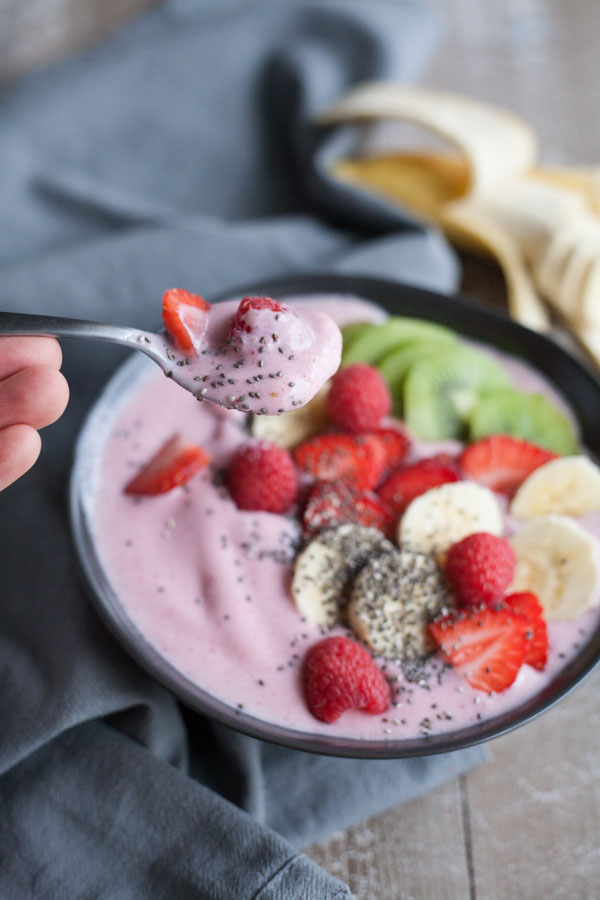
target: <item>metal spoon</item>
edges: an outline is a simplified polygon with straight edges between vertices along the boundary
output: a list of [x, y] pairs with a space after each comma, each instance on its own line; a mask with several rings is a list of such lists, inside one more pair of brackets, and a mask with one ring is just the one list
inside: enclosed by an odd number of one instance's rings
[[[242, 357], [206, 347], [197, 357], [186, 356], [179, 351], [166, 332], [155, 333], [129, 327], [112, 325], [71, 318], [7, 312], [0, 312], [0, 336], [35, 335], [62, 338], [81, 338], [118, 344], [144, 353], [158, 365], [167, 376], [201, 400], [205, 400], [227, 408], [258, 414], [280, 414], [306, 402], [313, 395], [306, 392], [306, 379], [302, 375], [288, 384], [281, 370], [269, 376], [279, 382], [271, 387], [270, 396], [266, 400], [260, 390], [248, 390], [250, 369], [256, 364], [256, 379], [267, 377], [262, 374], [263, 358], [258, 357], [246, 367]], [[261, 384], [252, 384], [252, 388], [259, 388]], [[324, 378], [332, 374], [325, 371]], [[281, 362], [278, 354], [277, 363]]]
[[170, 349], [165, 333], [153, 333], [130, 327], [105, 324], [72, 318], [8, 312], [0, 312], [0, 336], [21, 336], [30, 335], [63, 338], [80, 338], [117, 344], [141, 351], [158, 364], [165, 374], [193, 393], [197, 393], [198, 387], [179, 375], [175, 365], [177, 358], [175, 353]]

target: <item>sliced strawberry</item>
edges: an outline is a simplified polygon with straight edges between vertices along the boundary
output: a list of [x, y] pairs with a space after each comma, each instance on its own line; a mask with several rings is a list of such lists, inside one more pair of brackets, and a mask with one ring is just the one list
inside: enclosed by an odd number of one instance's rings
[[155, 495], [165, 493], [177, 486], [184, 484], [198, 471], [207, 465], [210, 460], [204, 449], [196, 445], [185, 444], [179, 435], [175, 435], [167, 441], [144, 467], [124, 488], [125, 493], [139, 495]]
[[526, 631], [527, 645], [525, 662], [538, 670], [544, 670], [547, 661], [548, 651], [548, 643], [547, 628], [542, 607], [536, 595], [530, 592], [511, 593], [503, 598], [503, 603], [515, 612], [524, 616], [528, 622]]
[[446, 483], [458, 481], [460, 477], [453, 466], [441, 463], [434, 459], [425, 458], [413, 464], [404, 466], [393, 472], [377, 490], [377, 492], [384, 502], [397, 514], [401, 514], [412, 500], [426, 491]]
[[438, 464], [452, 469], [460, 476], [461, 472], [459, 464], [458, 456], [447, 452], [440, 452], [426, 458], [427, 459]]
[[405, 433], [395, 428], [390, 427], [386, 428], [381, 428], [368, 432], [369, 437], [372, 437], [382, 442], [386, 454], [385, 465], [385, 472], [389, 472], [398, 467], [404, 460], [410, 448], [411, 442]]
[[210, 305], [199, 295], [180, 289], [171, 289], [166, 291], [163, 297], [162, 317], [165, 328], [174, 339], [179, 349], [185, 353], [197, 353], [199, 342], [206, 330]]
[[288, 308], [283, 304], [268, 297], [246, 297], [241, 301], [234, 318], [233, 328], [239, 331], [244, 331], [249, 333], [253, 330], [252, 315], [252, 310], [257, 311], [268, 310], [274, 313], [286, 312]]
[[526, 629], [527, 619], [507, 608], [469, 607], [452, 613], [429, 624], [429, 632], [444, 656], [461, 676], [474, 688], [488, 692], [500, 692], [509, 687], [514, 681], [525, 658], [527, 646]]
[[351, 484], [359, 491], [372, 489], [379, 482], [385, 463], [385, 452], [382, 442], [365, 435], [353, 435], [333, 433], [318, 436], [304, 442], [294, 449], [293, 453], [295, 461], [299, 468], [317, 480], [323, 481], [342, 480]]
[[389, 537], [393, 536], [396, 524], [396, 519], [381, 500], [374, 494], [357, 490], [345, 481], [320, 481], [315, 484], [309, 493], [303, 515], [303, 523], [305, 534], [312, 536], [327, 528], [333, 528], [344, 523], [350, 522], [376, 528]]
[[460, 456], [460, 465], [465, 475], [492, 490], [511, 496], [530, 473], [542, 465], [558, 457], [554, 453], [528, 441], [508, 435], [499, 434], [490, 436], [477, 441], [467, 447]]

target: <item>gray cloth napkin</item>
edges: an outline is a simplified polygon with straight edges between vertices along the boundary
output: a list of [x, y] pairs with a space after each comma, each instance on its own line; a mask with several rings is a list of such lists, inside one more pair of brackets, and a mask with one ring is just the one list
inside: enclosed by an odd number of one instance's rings
[[[262, 278], [319, 270], [386, 275], [446, 291], [455, 287], [456, 265], [443, 240], [383, 205], [338, 188], [327, 179], [325, 163], [349, 135], [321, 135], [308, 123], [308, 116], [358, 80], [377, 77], [413, 78], [434, 32], [427, 12], [411, 0], [328, 3], [171, 0], [84, 56], [25, 80], [5, 94], [0, 104], [0, 204], [6, 221], [0, 233], [0, 308], [78, 316], [157, 329], [162, 291], [175, 284], [210, 295]], [[73, 444], [85, 412], [123, 354], [117, 348], [64, 343], [65, 371], [73, 393], [66, 415], [43, 433], [43, 455], [31, 473], [0, 495], [0, 540], [2, 545], [0, 747], [0, 896], [8, 898], [300, 898], [318, 900], [350, 896], [345, 885], [323, 872], [296, 848], [408, 799], [481, 761], [481, 749], [405, 761], [347, 761], [292, 751], [243, 736], [187, 710], [133, 663], [97, 618], [79, 573], [69, 529], [66, 490]]]

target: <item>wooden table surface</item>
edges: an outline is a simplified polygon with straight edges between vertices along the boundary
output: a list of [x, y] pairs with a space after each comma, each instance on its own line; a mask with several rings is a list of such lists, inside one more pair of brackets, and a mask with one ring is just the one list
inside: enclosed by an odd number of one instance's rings
[[[600, 899], [600, 701], [600, 669], [557, 706], [522, 729], [489, 743], [491, 758], [485, 765], [406, 805], [392, 809], [307, 849], [316, 862], [349, 884], [357, 900], [572, 900]], [[600, 149], [599, 67], [600, 2], [590, 0], [434, 0], [445, 17], [444, 38], [424, 81], [431, 86], [464, 92], [511, 108], [526, 117], [539, 134], [542, 160], [552, 163], [597, 163]], [[0, 79], [6, 79], [95, 39], [152, 0], [46, 0], [0, 0]], [[498, 272], [486, 262], [464, 259], [463, 290], [485, 303], [504, 306], [504, 285]]]

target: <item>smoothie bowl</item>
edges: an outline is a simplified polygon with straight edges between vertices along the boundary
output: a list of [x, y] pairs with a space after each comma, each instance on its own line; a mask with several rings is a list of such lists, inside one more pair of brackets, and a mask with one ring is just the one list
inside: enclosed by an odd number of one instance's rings
[[[271, 349], [281, 368], [258, 369], [247, 380], [251, 411], [199, 403], [142, 357], [129, 360], [112, 378], [89, 415], [77, 444], [70, 505], [77, 549], [99, 611], [131, 655], [190, 707], [251, 735], [306, 750], [337, 755], [385, 758], [444, 752], [497, 737], [547, 709], [591, 671], [600, 656], [600, 472], [591, 458], [600, 441], [600, 386], [584, 367], [547, 339], [466, 302], [371, 278], [317, 276], [252, 286], [235, 293], [236, 303], [246, 295], [275, 297], [275, 305], [328, 313], [343, 330], [342, 368], [309, 403], [281, 415], [253, 414], [267, 379], [288, 376], [276, 341]], [[197, 454], [193, 474], [158, 494], [143, 490], [149, 467], [175, 438]], [[334, 667], [345, 677], [358, 678], [356, 709], [322, 694]], [[275, 475], [253, 477], [255, 448], [274, 449]], [[375, 422], [352, 421], [359, 394]], [[260, 508], [264, 496], [284, 498], [277, 510]], [[393, 405], [377, 409], [380, 382]], [[375, 381], [361, 386], [364, 371]]]

